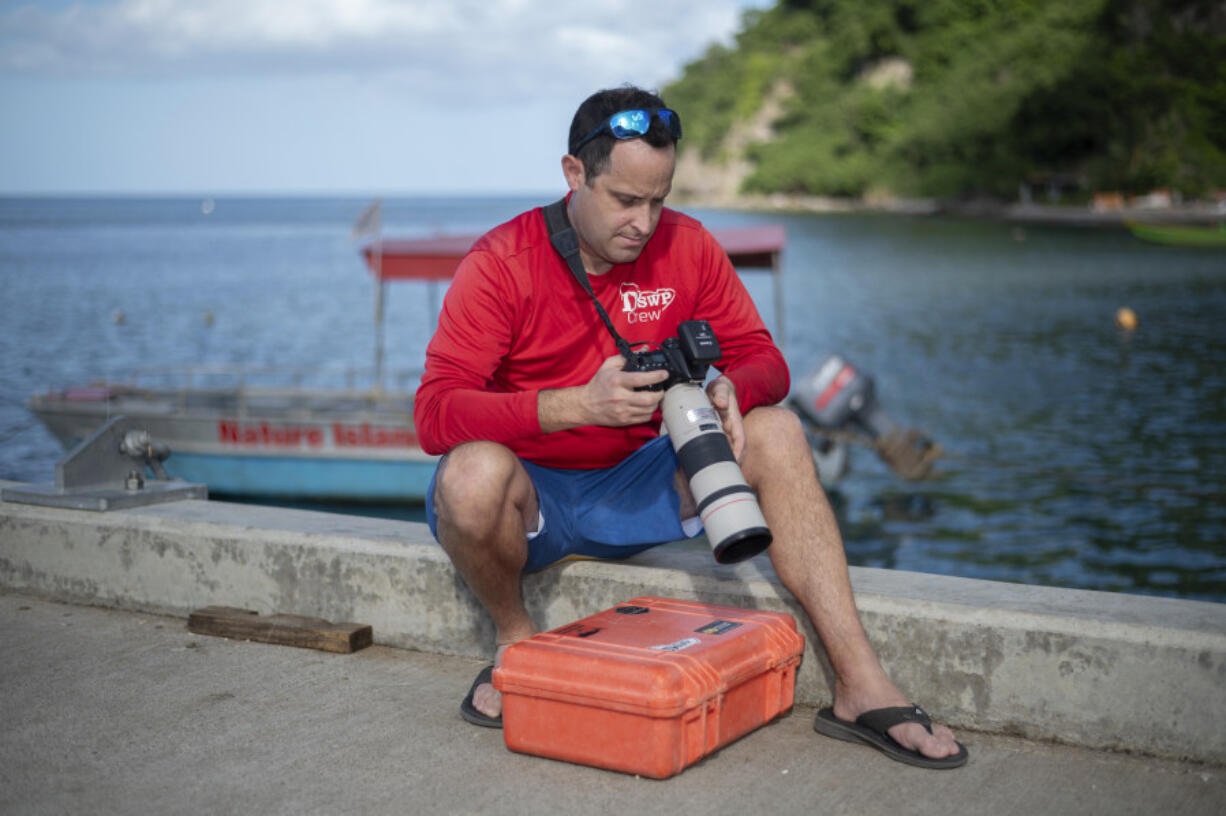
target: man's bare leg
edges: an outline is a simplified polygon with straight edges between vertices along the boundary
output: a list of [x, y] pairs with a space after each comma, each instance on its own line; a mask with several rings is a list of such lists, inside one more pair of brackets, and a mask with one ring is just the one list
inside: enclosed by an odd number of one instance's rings
[[[785, 408], [761, 407], [744, 416], [746, 443], [741, 467], [748, 483], [754, 488], [774, 537], [769, 552], [773, 566], [785, 586], [798, 598], [819, 635], [835, 673], [834, 714], [841, 719], [854, 720], [863, 712], [885, 707], [911, 705], [885, 673], [864, 632], [855, 607], [843, 545], [836, 522], [817, 477], [809, 446], [797, 417]], [[935, 759], [959, 753], [951, 730], [936, 724], [931, 735], [918, 723], [906, 723], [891, 728], [889, 733], [899, 744]]]
[[[462, 577], [492, 618], [496, 629], [495, 665], [499, 663], [507, 645], [534, 635], [537, 630], [522, 602], [521, 577], [528, 553], [526, 534], [535, 528], [539, 507], [531, 480], [517, 457], [508, 448], [493, 442], [471, 442], [456, 447], [443, 460], [437, 478], [434, 498], [438, 539]], [[489, 684], [481, 684], [474, 693], [474, 707], [494, 718], [502, 712], [500, 694]]]

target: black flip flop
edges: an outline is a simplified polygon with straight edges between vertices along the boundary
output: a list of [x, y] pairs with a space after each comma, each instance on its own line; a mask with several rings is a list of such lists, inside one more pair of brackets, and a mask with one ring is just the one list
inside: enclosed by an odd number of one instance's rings
[[967, 748], [958, 742], [959, 753], [944, 758], [934, 759], [902, 746], [887, 733], [889, 728], [905, 722], [917, 722], [932, 734], [930, 717], [919, 706], [904, 706], [872, 710], [862, 715], [854, 722], [839, 719], [829, 707], [821, 709], [815, 718], [814, 727], [820, 734], [847, 741], [865, 743], [879, 750], [885, 755], [902, 763], [929, 769], [951, 769], [964, 765], [968, 758]]
[[473, 703], [473, 697], [478, 686], [492, 682], [493, 665], [488, 665], [482, 669], [474, 681], [466, 697], [462, 702], [460, 709], [461, 716], [468, 722], [479, 726], [495, 728], [502, 728], [502, 716], [492, 717], [478, 710]]

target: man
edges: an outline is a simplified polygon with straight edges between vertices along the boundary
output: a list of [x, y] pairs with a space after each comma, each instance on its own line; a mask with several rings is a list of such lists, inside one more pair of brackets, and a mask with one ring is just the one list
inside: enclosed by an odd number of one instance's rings
[[[426, 500], [430, 527], [496, 625], [496, 663], [507, 646], [538, 631], [521, 603], [520, 576], [572, 555], [621, 557], [699, 532], [694, 502], [667, 437], [659, 437], [661, 391], [636, 390], [668, 378], [664, 371], [629, 372], [592, 299], [602, 304], [617, 332], [637, 346], [676, 336], [679, 322], [697, 318], [709, 321], [724, 353], [707, 391], [775, 538], [768, 555], [783, 584], [798, 598], [822, 640], [836, 675], [833, 706], [820, 712], [814, 728], [831, 736], [868, 742], [900, 761], [931, 767], [955, 767], [967, 754], [944, 726], [934, 726], [887, 679], [858, 621], [838, 528], [819, 485], [805, 436], [795, 415], [775, 405], [788, 393], [787, 367], [725, 254], [697, 221], [662, 206], [671, 188], [681, 121], [658, 97], [634, 87], [597, 92], [580, 106], [572, 123], [562, 169], [570, 191], [565, 207], [593, 293], [585, 291], [551, 242], [541, 209], [531, 210], [483, 235], [460, 265], [444, 303], [416, 400], [415, 423], [425, 450], [443, 455]], [[461, 713], [474, 724], [501, 726], [501, 702], [486, 668], [474, 683]]]

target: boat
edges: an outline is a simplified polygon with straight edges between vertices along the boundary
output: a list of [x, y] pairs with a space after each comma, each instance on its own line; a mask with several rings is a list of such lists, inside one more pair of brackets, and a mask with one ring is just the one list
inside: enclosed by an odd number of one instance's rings
[[151, 437], [170, 447], [172, 454], [163, 466], [170, 477], [208, 486], [211, 495], [271, 499], [384, 502], [424, 497], [436, 459], [422, 451], [412, 428], [412, 393], [384, 392], [379, 389], [307, 388], [280, 385], [295, 373], [200, 367], [187, 369], [138, 371], [122, 383], [105, 382], [34, 395], [28, 407], [68, 451], [110, 418], [121, 415], [139, 421]]
[[[438, 458], [423, 452], [413, 426], [413, 395], [421, 372], [405, 372], [390, 376], [383, 371], [383, 307], [387, 283], [399, 281], [447, 281], [478, 236], [453, 235], [414, 239], [375, 239], [360, 250], [375, 281], [375, 365], [369, 383], [360, 382], [361, 372], [256, 370], [228, 367], [141, 370], [118, 382], [106, 381], [36, 394], [27, 407], [69, 451], [109, 419], [121, 415], [140, 421], [151, 436], [173, 451], [163, 466], [170, 477], [206, 485], [211, 495], [269, 500], [369, 502], [422, 501]], [[763, 269], [775, 275], [776, 329], [782, 334], [782, 292], [778, 284], [785, 233], [779, 225], [713, 231], [738, 270]]]
[[1137, 238], [1154, 243], [1173, 246], [1196, 247], [1226, 247], [1226, 221], [1205, 225], [1169, 224], [1158, 224], [1128, 221], [1127, 225], [1132, 234]]

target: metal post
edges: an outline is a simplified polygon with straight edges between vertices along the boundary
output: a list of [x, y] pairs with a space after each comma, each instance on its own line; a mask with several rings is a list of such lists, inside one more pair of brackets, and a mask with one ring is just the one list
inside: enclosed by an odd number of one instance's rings
[[375, 214], [375, 241], [372, 247], [372, 258], [374, 275], [376, 280], [374, 321], [375, 325], [375, 348], [374, 387], [376, 391], [381, 391], [383, 386], [384, 344], [385, 283], [382, 276], [382, 249], [381, 226], [381, 212], [377, 210]]
[[773, 283], [778, 340], [777, 344], [781, 351], [786, 351], [787, 340], [785, 330], [785, 321], [784, 312], [785, 304], [782, 286], [782, 266], [781, 261], [782, 249], [772, 253], [772, 279]]
[[384, 283], [382, 273], [381, 199], [376, 197], [368, 207], [358, 216], [350, 236], [355, 240], [366, 234], [374, 234], [374, 240], [370, 246], [371, 254], [371, 263], [375, 281], [374, 326], [375, 332], [374, 367], [374, 377], [373, 390], [378, 391], [382, 390], [384, 354]]
[[[375, 389], [381, 389], [383, 384], [384, 342], [384, 296], [385, 284], [380, 277], [376, 286], [375, 301], [375, 358], [374, 385]], [[381, 264], [381, 252], [377, 247], [374, 254], [374, 260], [376, 271], [378, 277]]]

